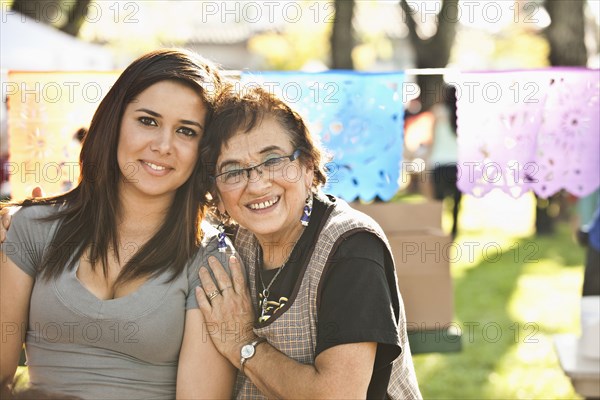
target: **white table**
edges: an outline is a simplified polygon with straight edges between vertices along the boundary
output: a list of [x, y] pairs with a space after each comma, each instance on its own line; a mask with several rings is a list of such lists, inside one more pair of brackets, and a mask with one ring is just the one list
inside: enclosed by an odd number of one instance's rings
[[566, 375], [570, 378], [575, 391], [582, 396], [586, 398], [600, 398], [600, 360], [583, 357], [578, 353], [578, 336], [571, 334], [554, 335], [554, 344], [559, 360], [561, 366]]

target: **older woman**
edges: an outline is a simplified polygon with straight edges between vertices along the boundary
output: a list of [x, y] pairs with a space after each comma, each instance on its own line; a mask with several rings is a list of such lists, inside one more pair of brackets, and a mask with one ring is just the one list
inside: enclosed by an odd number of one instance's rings
[[240, 265], [233, 257], [230, 261], [231, 279], [215, 258], [209, 258], [210, 267], [216, 277], [214, 281], [205, 267], [199, 271], [203, 289], [196, 289], [196, 295], [210, 334], [219, 352], [240, 370], [234, 394], [238, 398], [421, 398], [405, 329], [405, 317], [388, 242], [382, 230], [372, 219], [352, 209], [344, 201], [323, 194], [320, 189], [326, 180], [319, 149], [313, 141], [302, 119], [279, 99], [258, 88], [253, 88], [241, 93], [228, 93], [221, 98], [214, 118], [201, 144], [201, 155], [204, 165], [213, 167], [212, 199], [222, 219], [236, 221], [235, 245], [247, 269], [249, 289]]

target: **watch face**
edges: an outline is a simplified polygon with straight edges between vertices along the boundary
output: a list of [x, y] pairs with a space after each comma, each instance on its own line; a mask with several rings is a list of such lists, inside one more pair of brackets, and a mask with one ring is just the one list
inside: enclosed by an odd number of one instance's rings
[[255, 351], [255, 347], [249, 344], [244, 346], [243, 346], [241, 350], [241, 356], [244, 358], [249, 358], [253, 356]]

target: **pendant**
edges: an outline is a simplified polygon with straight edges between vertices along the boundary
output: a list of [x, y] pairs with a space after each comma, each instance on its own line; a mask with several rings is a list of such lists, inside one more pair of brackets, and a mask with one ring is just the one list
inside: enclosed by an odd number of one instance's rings
[[262, 300], [262, 304], [261, 317], [264, 317], [267, 311], [267, 305], [269, 293], [270, 292], [266, 289], [264, 289], [262, 293], [263, 298]]

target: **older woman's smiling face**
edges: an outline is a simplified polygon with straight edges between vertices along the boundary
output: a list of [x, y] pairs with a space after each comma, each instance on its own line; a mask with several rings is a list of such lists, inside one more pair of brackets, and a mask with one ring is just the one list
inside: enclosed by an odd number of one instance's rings
[[[277, 170], [271, 171], [266, 168], [258, 168], [263, 171], [252, 170], [249, 175], [239, 176], [244, 181], [230, 187], [217, 179], [217, 186], [221, 204], [232, 218], [240, 225], [253, 232], [260, 239], [280, 241], [293, 238], [299, 227], [305, 201], [310, 192], [313, 179], [313, 170], [305, 165], [298, 159], [292, 161], [288, 158]], [[249, 133], [240, 132], [233, 136], [222, 148], [217, 163], [217, 173], [253, 166], [273, 158], [289, 156], [296, 150], [293, 146], [289, 135], [275, 119], [267, 117]]]

